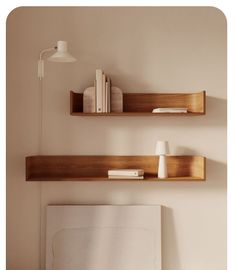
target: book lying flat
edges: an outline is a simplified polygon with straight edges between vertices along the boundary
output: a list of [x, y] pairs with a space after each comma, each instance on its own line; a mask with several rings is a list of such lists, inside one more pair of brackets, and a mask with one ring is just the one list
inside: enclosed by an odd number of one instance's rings
[[111, 176], [142, 176], [144, 174], [144, 170], [140, 169], [117, 169], [113, 170], [108, 170], [108, 175]]
[[186, 108], [156, 108], [155, 110], [154, 108], [152, 112], [155, 113], [187, 113], [188, 109]]
[[133, 180], [138, 179], [144, 179], [144, 176], [121, 176], [113, 175], [109, 175], [108, 178], [111, 179], [132, 179], [130, 180], [135, 179]]

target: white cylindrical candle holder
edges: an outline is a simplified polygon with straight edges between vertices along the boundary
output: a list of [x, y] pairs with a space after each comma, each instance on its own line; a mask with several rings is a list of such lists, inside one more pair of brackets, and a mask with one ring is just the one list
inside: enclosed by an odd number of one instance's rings
[[167, 166], [167, 162], [166, 157], [165, 155], [160, 155], [159, 158], [158, 173], [158, 178], [168, 178]]
[[156, 148], [156, 154], [159, 155], [158, 173], [157, 176], [162, 179], [164, 178], [168, 178], [167, 162], [166, 158], [166, 154], [170, 153], [169, 152], [169, 146], [167, 141], [157, 141]]

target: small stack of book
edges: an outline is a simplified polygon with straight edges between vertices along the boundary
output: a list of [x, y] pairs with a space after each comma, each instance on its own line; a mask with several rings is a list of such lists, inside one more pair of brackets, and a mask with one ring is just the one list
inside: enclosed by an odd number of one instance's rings
[[140, 169], [116, 169], [114, 170], [108, 170], [108, 178], [111, 179], [144, 179], [144, 170]]
[[100, 69], [96, 69], [95, 91], [96, 98], [95, 96], [96, 102], [96, 111], [97, 113], [110, 112], [111, 110], [111, 81], [109, 77]]
[[154, 108], [152, 112], [155, 113], [187, 113], [188, 111], [188, 109], [186, 108], [156, 108], [155, 110]]

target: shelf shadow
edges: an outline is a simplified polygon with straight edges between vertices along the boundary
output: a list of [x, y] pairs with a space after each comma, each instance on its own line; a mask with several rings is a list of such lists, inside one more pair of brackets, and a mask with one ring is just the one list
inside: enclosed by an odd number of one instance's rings
[[203, 116], [203, 123], [206, 122], [205, 124], [209, 125], [213, 125], [226, 126], [227, 124], [227, 100], [211, 96], [207, 96], [206, 99], [206, 114], [204, 118]]
[[[106, 121], [106, 126], [110, 128], [114, 126], [117, 128], [123, 128], [129, 127], [134, 128], [141, 125], [143, 129], [149, 126], [153, 127], [153, 121], [161, 127], [169, 127], [190, 126], [208, 127], [215, 126], [227, 126], [227, 100], [211, 96], [206, 96], [206, 114], [198, 116], [163, 116], [159, 115], [147, 116], [141, 116], [137, 117], [133, 116], [113, 116], [111, 121]], [[100, 123], [104, 121], [103, 117], [96, 117], [96, 122], [98, 118]], [[92, 122], [95, 120], [92, 117], [85, 120]], [[129, 120], [132, 119], [132, 121]]]
[[200, 155], [197, 151], [191, 148], [183, 146], [177, 146], [173, 154], [174, 155], [192, 155], [190, 156]]
[[226, 189], [227, 187], [227, 164], [211, 159], [207, 159], [206, 162], [206, 178], [207, 188], [212, 189], [218, 188], [219, 189]]
[[179, 257], [179, 252], [177, 243], [176, 232], [176, 228], [175, 224], [174, 219], [173, 209], [170, 208], [165, 206], [162, 206], [162, 268], [163, 270], [167, 269], [171, 269], [174, 264], [175, 266], [175, 270], [180, 270], [181, 268]]

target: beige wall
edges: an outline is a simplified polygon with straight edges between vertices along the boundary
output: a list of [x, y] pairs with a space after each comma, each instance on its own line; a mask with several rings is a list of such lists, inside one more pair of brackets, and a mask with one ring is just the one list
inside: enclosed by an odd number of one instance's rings
[[[9, 270], [38, 270], [40, 266], [40, 241], [44, 247], [45, 207], [48, 203], [128, 204], [160, 204], [164, 206], [163, 217], [163, 270], [226, 270], [226, 21], [224, 15], [215, 8], [157, 8], [18, 8], [11, 13], [7, 21], [7, 161], [7, 265]], [[37, 61], [40, 50], [54, 45], [57, 40], [68, 40], [71, 52], [79, 59], [75, 64], [46, 63], [46, 75], [44, 81], [44, 91], [43, 154], [113, 154], [130, 155], [154, 154], [155, 143], [157, 139], [165, 139], [169, 141], [172, 154], [199, 154], [207, 157], [207, 181], [202, 183], [125, 183], [91, 182], [25, 183], [24, 157], [38, 153], [39, 131], [38, 127], [39, 95], [37, 75]], [[69, 115], [69, 89], [83, 91], [85, 87], [92, 86], [96, 68], [101, 68], [112, 77], [113, 84], [128, 92], [192, 92], [205, 89], [207, 93], [207, 115], [198, 117], [105, 117], [97, 118], [73, 117]], [[44, 264], [44, 249], [42, 249], [41, 270]], [[42, 233], [40, 238], [40, 222]]]

